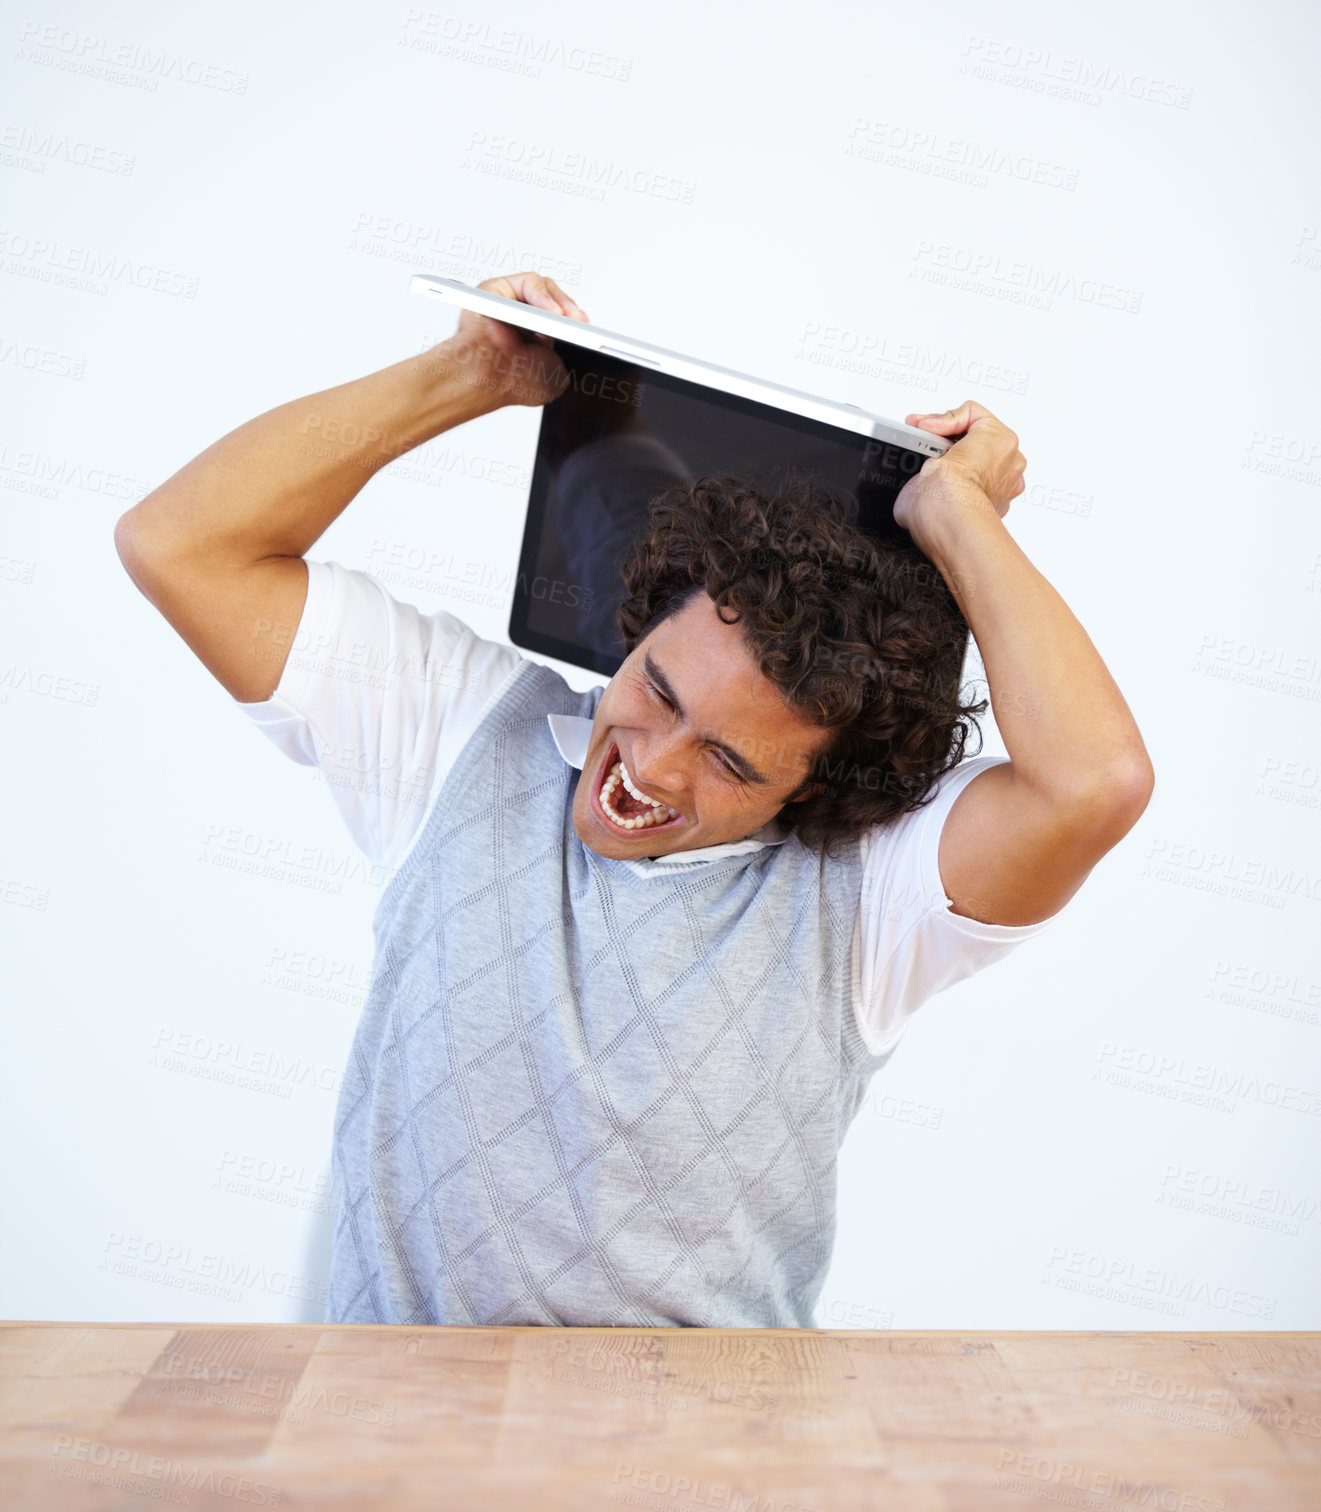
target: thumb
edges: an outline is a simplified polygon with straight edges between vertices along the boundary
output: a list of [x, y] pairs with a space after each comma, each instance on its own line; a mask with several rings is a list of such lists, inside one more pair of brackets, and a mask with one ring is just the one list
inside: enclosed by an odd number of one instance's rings
[[906, 417], [905, 423], [943, 435], [953, 431], [967, 429], [971, 422], [971, 401], [966, 401], [956, 409], [936, 414], [913, 414]]

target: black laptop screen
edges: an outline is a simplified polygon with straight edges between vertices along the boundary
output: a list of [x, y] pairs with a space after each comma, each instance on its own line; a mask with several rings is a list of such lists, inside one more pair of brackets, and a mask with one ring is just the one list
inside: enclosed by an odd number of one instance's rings
[[624, 594], [621, 568], [646, 520], [650, 501], [666, 489], [718, 472], [729, 472], [754, 485], [774, 490], [792, 474], [807, 477], [842, 501], [847, 518], [868, 534], [912, 546], [911, 537], [893, 521], [893, 503], [901, 487], [928, 460], [924, 455], [559, 341], [556, 348], [570, 379], [563, 393], [543, 409], [509, 629], [511, 643], [611, 677], [626, 657], [612, 617]]

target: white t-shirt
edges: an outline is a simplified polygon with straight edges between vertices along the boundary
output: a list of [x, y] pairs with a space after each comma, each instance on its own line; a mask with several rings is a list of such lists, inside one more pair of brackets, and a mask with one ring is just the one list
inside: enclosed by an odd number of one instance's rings
[[[525, 658], [515, 647], [482, 639], [462, 620], [443, 609], [429, 615], [393, 597], [377, 578], [331, 561], [308, 561], [308, 596], [278, 687], [266, 702], [236, 704], [280, 750], [297, 763], [318, 767], [355, 843], [388, 879], [408, 855], [457, 756]], [[1022, 926], [984, 923], [953, 912], [938, 871], [938, 847], [943, 822], [958, 793], [977, 775], [1008, 757], [967, 758], [943, 779], [923, 809], [863, 832], [863, 891], [853, 942], [854, 1010], [864, 1042], [877, 1055], [895, 1046], [914, 1011], [934, 994], [984, 968], [1061, 916]], [[563, 734], [573, 723], [554, 719], [552, 729], [562, 754], [580, 767], [590, 722], [584, 720], [581, 741]], [[674, 855], [685, 862], [763, 843], [749, 839]], [[669, 858], [623, 863], [649, 871]]]

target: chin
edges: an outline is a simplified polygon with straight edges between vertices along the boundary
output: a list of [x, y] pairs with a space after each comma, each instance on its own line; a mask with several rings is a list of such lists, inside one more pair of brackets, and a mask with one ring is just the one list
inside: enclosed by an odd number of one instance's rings
[[575, 832], [585, 848], [606, 859], [644, 859], [670, 853], [670, 847], [659, 845], [633, 844], [626, 840], [621, 840], [605, 849], [609, 838], [597, 833], [589, 823], [584, 826], [575, 810], [573, 820]]

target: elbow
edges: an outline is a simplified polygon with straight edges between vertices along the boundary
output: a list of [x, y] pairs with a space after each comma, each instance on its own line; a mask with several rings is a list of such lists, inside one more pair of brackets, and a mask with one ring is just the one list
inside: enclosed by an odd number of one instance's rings
[[153, 599], [150, 587], [154, 575], [152, 565], [159, 557], [147, 544], [140, 519], [136, 518], [134, 510], [130, 510], [116, 520], [113, 535], [114, 546], [122, 566], [133, 583], [146, 598]]
[[147, 495], [118, 517], [115, 523], [113, 537], [116, 550], [122, 561], [141, 556], [145, 548], [144, 544], [151, 516], [144, 514], [143, 505], [154, 495]]
[[1075, 797], [1076, 810], [1090, 829], [1107, 840], [1110, 845], [1116, 844], [1130, 832], [1144, 813], [1154, 792], [1155, 778], [1154, 768], [1144, 747], [1140, 746], [1114, 761]]
[[179, 542], [179, 512], [176, 503], [167, 503], [163, 485], [145, 495], [116, 519], [113, 534], [115, 549], [125, 567], [131, 571], [150, 560], [164, 559], [166, 555], [177, 555]]
[[1120, 812], [1122, 823], [1121, 838], [1135, 826], [1147, 808], [1154, 793], [1155, 781], [1154, 768], [1144, 748], [1135, 755], [1122, 790], [1124, 799]]
[[131, 564], [136, 554], [136, 548], [134, 544], [135, 526], [132, 509], [118, 518], [114, 526], [113, 537], [114, 546], [121, 563], [131, 575]]
[[132, 549], [131, 538], [133, 532], [132, 509], [117, 518], [113, 533], [113, 540], [116, 552], [123, 564], [127, 567], [129, 555]]

